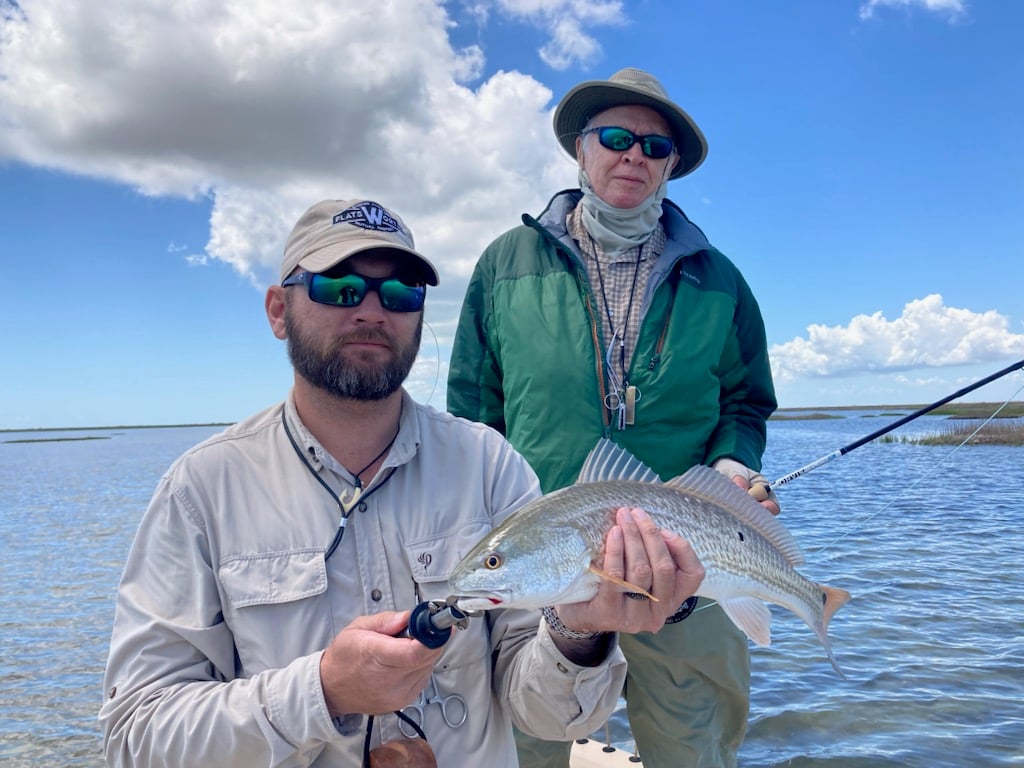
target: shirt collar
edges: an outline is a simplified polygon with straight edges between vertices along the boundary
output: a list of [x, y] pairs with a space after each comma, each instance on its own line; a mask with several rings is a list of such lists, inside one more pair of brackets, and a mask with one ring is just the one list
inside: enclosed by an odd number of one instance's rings
[[[409, 462], [415, 455], [421, 442], [420, 426], [415, 414], [418, 406], [406, 390], [401, 388], [402, 406], [399, 424], [399, 432], [382, 468], [397, 467]], [[293, 390], [289, 394], [284, 405], [284, 415], [299, 447], [303, 450], [304, 455], [314, 469], [320, 471], [325, 465], [338, 473], [341, 465], [319, 442], [303, 423], [298, 415]]]

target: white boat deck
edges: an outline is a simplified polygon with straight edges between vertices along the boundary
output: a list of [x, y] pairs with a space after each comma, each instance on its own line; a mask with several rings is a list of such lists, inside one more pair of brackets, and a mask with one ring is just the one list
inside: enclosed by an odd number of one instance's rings
[[642, 761], [631, 753], [591, 739], [584, 741], [578, 741], [573, 744], [570, 761], [570, 768], [642, 768]]

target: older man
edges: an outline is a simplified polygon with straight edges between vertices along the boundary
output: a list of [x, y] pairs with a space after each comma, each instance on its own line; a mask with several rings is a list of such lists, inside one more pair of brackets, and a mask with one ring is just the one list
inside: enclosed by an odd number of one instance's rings
[[[580, 189], [557, 194], [538, 217], [523, 215], [523, 225], [500, 236], [482, 254], [467, 291], [453, 349], [446, 402], [454, 414], [481, 421], [501, 430], [536, 471], [546, 492], [571, 484], [597, 439], [609, 436], [667, 479], [699, 463], [713, 465], [744, 488], [765, 482], [759, 474], [768, 418], [776, 406], [762, 319], [755, 299], [739, 271], [666, 196], [667, 181], [685, 176], [699, 166], [707, 153], [706, 140], [689, 115], [669, 98], [656, 78], [638, 69], [623, 69], [606, 81], [583, 82], [566, 94], [554, 112], [557, 141], [578, 161]], [[621, 636], [621, 644], [629, 663], [626, 693], [629, 721], [645, 767], [732, 766], [745, 731], [749, 697], [749, 654], [746, 639], [717, 606], [692, 598], [683, 603], [660, 631]], [[566, 768], [569, 747], [517, 737], [523, 768]], [[776, 514], [778, 503], [772, 494], [763, 503]]]
[[[516, 766], [512, 724], [545, 739], [575, 738], [600, 725], [616, 705], [625, 671], [615, 629], [662, 622], [671, 609], [625, 598], [621, 588], [605, 586], [590, 602], [560, 606], [549, 622], [533, 611], [495, 610], [472, 620], [438, 648], [403, 635], [413, 605], [445, 601], [449, 571], [483, 534], [539, 491], [535, 474], [498, 433], [414, 402], [401, 387], [418, 352], [427, 286], [439, 283], [435, 268], [416, 249], [400, 216], [368, 200], [328, 201], [313, 206], [300, 218], [287, 241], [279, 284], [267, 289], [265, 305], [272, 332], [286, 342], [296, 375], [287, 400], [241, 422], [185, 453], [162, 478], [134, 540], [118, 593], [101, 716], [108, 764], [144, 767], [356, 766], [374, 750], [409, 750], [441, 765]], [[692, 594], [704, 574], [689, 544], [661, 531], [639, 510], [622, 510], [607, 540], [604, 569], [647, 585], [668, 604]]]

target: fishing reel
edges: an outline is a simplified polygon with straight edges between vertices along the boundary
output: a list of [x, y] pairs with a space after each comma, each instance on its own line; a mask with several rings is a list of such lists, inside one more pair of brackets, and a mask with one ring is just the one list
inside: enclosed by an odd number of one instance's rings
[[441, 647], [450, 639], [452, 628], [467, 629], [472, 613], [459, 609], [456, 596], [450, 596], [443, 601], [427, 601], [419, 603], [411, 612], [409, 623], [402, 636], [409, 637], [417, 640], [427, 647], [433, 649]]

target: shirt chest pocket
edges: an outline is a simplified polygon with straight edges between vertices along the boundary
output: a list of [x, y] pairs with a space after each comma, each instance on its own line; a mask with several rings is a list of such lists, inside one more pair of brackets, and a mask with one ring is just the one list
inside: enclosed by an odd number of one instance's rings
[[[442, 602], [451, 595], [447, 577], [463, 557], [491, 527], [487, 521], [469, 523], [445, 534], [408, 542], [405, 546], [405, 555], [418, 592], [418, 600]], [[480, 614], [469, 618], [466, 629], [454, 628], [437, 668], [439, 675], [454, 670], [478, 669], [480, 674], [487, 674], [487, 663], [490, 658], [490, 641], [487, 617]]]
[[223, 592], [225, 620], [232, 629], [241, 667], [238, 672], [245, 677], [265, 669], [283, 666], [296, 658], [326, 647], [332, 636], [332, 622], [327, 590], [326, 566], [322, 549], [297, 549], [285, 551], [231, 556], [221, 560], [218, 573]]
[[420, 600], [443, 600], [450, 595], [448, 584], [448, 576], [463, 557], [492, 527], [485, 521], [475, 521], [443, 534], [406, 542], [405, 553], [410, 570], [419, 590]]

